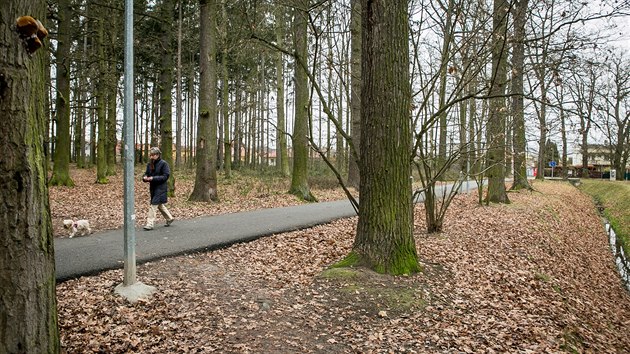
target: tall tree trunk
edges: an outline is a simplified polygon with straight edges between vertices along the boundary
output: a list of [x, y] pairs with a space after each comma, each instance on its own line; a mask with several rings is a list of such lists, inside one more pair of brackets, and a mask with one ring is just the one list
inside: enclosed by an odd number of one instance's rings
[[84, 94], [80, 82], [83, 81], [78, 79], [73, 87], [74, 94], [77, 99], [77, 107], [74, 112], [74, 135], [73, 139], [74, 143], [73, 151], [75, 160], [78, 168], [84, 168], [84, 161], [82, 157], [82, 150], [83, 145], [81, 143], [83, 139], [84, 142], [85, 135], [84, 131], [85, 127], [85, 111]]
[[[476, 141], [478, 141], [480, 137], [475, 128], [478, 119], [477, 112], [477, 102], [475, 98], [471, 98], [468, 103], [469, 107], [468, 129], [469, 145], [467, 157], [468, 162], [467, 166], [468, 174], [476, 175], [480, 170], [480, 165], [477, 160], [478, 150], [476, 147]], [[468, 85], [468, 94], [473, 94], [477, 89], [477, 82], [476, 78], [472, 78]]]
[[[459, 103], [459, 124], [458, 128], [459, 132], [459, 150], [460, 154], [459, 161], [459, 170], [468, 173], [467, 168], [467, 163], [468, 147], [469, 141], [467, 135], [467, 123], [468, 119], [467, 115], [468, 103], [464, 100]], [[461, 99], [464, 94], [464, 89], [458, 95]]]
[[259, 66], [260, 80], [260, 84], [258, 92], [259, 100], [258, 100], [260, 116], [258, 127], [259, 145], [258, 144], [259, 167], [262, 171], [263, 166], [266, 162], [264, 158], [264, 141], [265, 139], [264, 134], [265, 114], [266, 112], [265, 107], [266, 85], [265, 64], [265, 60], [266, 56], [264, 52], [259, 54], [261, 59], [261, 63]]
[[195, 75], [194, 66], [191, 62], [188, 83], [189, 104], [188, 125], [189, 129], [188, 140], [189, 140], [188, 145], [189, 152], [188, 157], [189, 159], [187, 164], [189, 168], [192, 168], [194, 164], [196, 154], [196, 150], [194, 156], [193, 151], [193, 142], [196, 142], [195, 135], [195, 129], [194, 118], [196, 113], [195, 110], [196, 107], [195, 102]]
[[223, 169], [226, 178], [231, 178], [232, 160], [232, 142], [230, 134], [229, 101], [230, 97], [229, 92], [229, 80], [227, 64], [229, 55], [227, 38], [228, 24], [229, 24], [226, 6], [226, 0], [221, 1], [222, 13], [221, 32], [222, 42], [222, 58], [221, 62], [222, 74], [222, 107], [223, 127], [224, 163]]
[[[562, 178], [567, 180], [568, 176], [568, 155], [567, 142], [566, 119], [566, 115], [563, 106], [562, 101], [560, 101], [560, 108], [559, 112], [561, 125], [561, 138], [563, 147], [562, 148], [562, 155], [561, 159], [562, 169]], [[559, 97], [563, 97], [563, 90], [561, 86], [560, 93]]]
[[289, 193], [294, 195], [301, 199], [308, 201], [314, 201], [317, 199], [312, 195], [308, 182], [308, 115], [310, 104], [308, 90], [308, 81], [306, 67], [308, 61], [307, 24], [307, 11], [309, 4], [309, 0], [294, 0], [296, 5], [294, 20], [294, 42], [297, 62], [302, 62], [303, 66], [299, 64], [295, 66], [295, 107], [293, 139], [293, 169], [291, 185]]
[[351, 136], [352, 140], [348, 147], [349, 151], [348, 177], [347, 182], [348, 186], [358, 189], [360, 184], [359, 161], [359, 157], [361, 133], [361, 56], [362, 49], [361, 46], [362, 37], [361, 12], [361, 0], [352, 0], [351, 17], [351, 98], [350, 102], [351, 116]]
[[[337, 154], [336, 167], [338, 171], [342, 172], [347, 165], [345, 161], [344, 146], [344, 141], [340, 129], [336, 129], [335, 134], [335, 140]], [[339, 122], [339, 127], [343, 127], [344, 120], [343, 117], [343, 106], [344, 108], [343, 97], [344, 97], [343, 90], [342, 78], [340, 78], [338, 87], [339, 93], [338, 92], [337, 113], [337, 118]], [[328, 120], [328, 133], [327, 135], [330, 147], [330, 140], [332, 139], [330, 129], [330, 120]], [[343, 65], [340, 69], [340, 74], [343, 75]]]
[[441, 112], [439, 115], [439, 143], [437, 165], [437, 170], [442, 169], [442, 168], [446, 162], [447, 148], [448, 114], [448, 110], [445, 109], [446, 104], [447, 86], [446, 88], [447, 76], [447, 70], [450, 57], [450, 50], [452, 39], [452, 25], [455, 7], [454, 0], [448, 0], [448, 6], [446, 10], [446, 21], [444, 27], [443, 39], [440, 63], [440, 69], [439, 73], [440, 77], [439, 92], [439, 109]]
[[511, 105], [512, 121], [514, 126], [513, 131], [514, 166], [513, 183], [511, 188], [515, 190], [524, 189], [531, 189], [527, 179], [526, 160], [526, 145], [524, 103], [524, 90], [523, 86], [524, 70], [524, 52], [525, 30], [528, 2], [528, 0], [517, 0], [513, 9], [514, 13], [514, 40], [512, 58], [512, 66], [511, 89], [512, 97]]
[[253, 90], [253, 88], [248, 97], [249, 102], [247, 106], [248, 121], [249, 125], [247, 148], [248, 152], [246, 160], [246, 165], [253, 169], [256, 165], [256, 143], [257, 139], [256, 132], [256, 96], [257, 98], [256, 91]]
[[108, 70], [107, 81], [107, 119], [106, 123], [107, 141], [106, 149], [107, 151], [107, 175], [116, 175], [116, 154], [118, 142], [117, 135], [117, 106], [118, 84], [120, 73], [117, 67], [118, 63], [118, 54], [123, 50], [120, 44], [120, 38], [123, 34], [118, 35], [121, 21], [118, 11], [108, 15], [108, 25], [111, 26], [107, 34], [109, 38], [109, 44], [105, 50], [107, 54], [107, 64]]
[[[277, 168], [283, 176], [289, 176], [290, 172], [286, 134], [285, 99], [284, 63], [284, 58], [282, 53], [278, 51], [276, 55], [276, 89], [277, 103], [276, 156], [276, 162]], [[276, 39], [278, 46], [283, 47], [285, 34], [286, 22], [284, 7], [280, 5], [276, 10]]]
[[[97, 109], [92, 108], [90, 111], [90, 165], [97, 165], [97, 127], [98, 123], [97, 122]], [[94, 86], [95, 92], [96, 92], [95, 96], [95, 100], [98, 106], [98, 79], [97, 82]]]
[[413, 233], [413, 220], [410, 177], [411, 135], [410, 118], [411, 92], [409, 72], [408, 19], [408, 2], [404, 0], [363, 0], [362, 5], [362, 99], [364, 103], [361, 120], [361, 168], [359, 219], [352, 253], [346, 260], [352, 260], [378, 272], [397, 275], [414, 273], [420, 270]]
[[57, 114], [56, 147], [54, 153], [53, 175], [49, 183], [53, 185], [74, 186], [74, 183], [69, 174], [70, 150], [71, 141], [70, 134], [70, 75], [71, 59], [70, 55], [71, 43], [71, 23], [72, 11], [70, 7], [70, 0], [59, 0], [59, 7], [57, 61], [57, 87], [56, 110]]
[[29, 56], [22, 41], [12, 29], [18, 17], [28, 14], [44, 22], [46, 18], [46, 3], [42, 1], [13, 0], [0, 2], [0, 21], [3, 30], [0, 34], [0, 116], [2, 120], [0, 127], [0, 226], [2, 236], [0, 242], [0, 353], [59, 353], [60, 347], [56, 308], [54, 250], [48, 191], [46, 183], [47, 174], [44, 141], [47, 117], [45, 113], [46, 87], [44, 62], [47, 53], [44, 48]]
[[508, 0], [494, 0], [492, 44], [492, 81], [490, 92], [491, 97], [489, 104], [489, 115], [487, 129], [489, 147], [487, 153], [487, 166], [488, 190], [485, 202], [502, 203], [509, 203], [505, 187], [505, 151], [506, 139], [505, 135], [506, 113], [505, 94], [507, 71], [507, 52], [506, 48], [507, 20], [509, 5]]
[[107, 142], [106, 146], [107, 152], [107, 175], [116, 175], [116, 153], [118, 141], [116, 131], [117, 133], [117, 116], [116, 112], [117, 108], [117, 95], [118, 81], [119, 77], [117, 73], [116, 63], [110, 63], [110, 74], [108, 77], [109, 82], [107, 86], [108, 90], [107, 99], [107, 119], [106, 126]]
[[103, 47], [104, 47], [104, 18], [98, 18], [98, 27], [97, 44], [96, 44], [98, 56], [98, 74], [96, 91], [98, 131], [97, 156], [96, 165], [97, 163], [97, 183], [104, 184], [109, 183], [107, 175], [107, 170], [106, 147], [107, 143], [106, 128], [106, 100], [107, 96], [106, 91], [106, 77], [107, 77], [105, 60]]
[[182, 47], [182, 12], [183, 0], [178, 0], [178, 24], [177, 47], [177, 64], [176, 71], [177, 69], [176, 82], [176, 150], [175, 167], [180, 168], [182, 161], [182, 108], [183, 110], [182, 91], [181, 87], [182, 85], [182, 61], [181, 57]]
[[216, 160], [217, 142], [217, 119], [216, 108], [217, 104], [216, 87], [216, 37], [216, 0], [200, 0], [200, 9], [200, 94], [196, 160], [197, 164], [194, 188], [189, 198], [190, 201], [208, 202], [212, 200], [218, 201]]
[[[160, 41], [161, 47], [164, 52], [161, 56], [161, 63], [159, 79], [160, 102], [159, 117], [160, 139], [160, 148], [162, 153], [161, 157], [171, 166], [173, 166], [173, 143], [172, 120], [172, 101], [173, 79], [173, 52], [172, 48], [173, 40], [173, 22], [175, 5], [174, 0], [164, 0], [160, 11], [161, 27]], [[175, 180], [174, 173], [171, 173], [168, 182], [168, 192], [169, 196], [175, 196]]]
[[[77, 127], [79, 131], [78, 137], [79, 141], [78, 148], [79, 152], [77, 156], [77, 167], [82, 168], [86, 167], [85, 153], [86, 129], [86, 124], [88, 116], [87, 99], [88, 95], [87, 90], [88, 85], [87, 76], [84, 72], [79, 79], [78, 90], [79, 94], [78, 96], [80, 101], [79, 108], [79, 126]], [[83, 21], [86, 28], [86, 33], [83, 34], [82, 41], [82, 48], [83, 52], [78, 71], [83, 72], [87, 66], [88, 48], [87, 44], [88, 38], [87, 33], [87, 28], [90, 24], [86, 18]], [[86, 6], [86, 16], [87, 18], [88, 5]]]
[[539, 153], [537, 163], [537, 168], [538, 172], [535, 179], [544, 179], [544, 171], [546, 164], [545, 158], [546, 154], [546, 146], [548, 129], [547, 124], [546, 115], [547, 105], [545, 102], [547, 98], [547, 90], [545, 82], [545, 76], [544, 74], [540, 76], [540, 88], [542, 100], [540, 109], [538, 115], [539, 124], [540, 128], [538, 146], [539, 144]]
[[242, 137], [243, 136], [241, 127], [242, 121], [242, 95], [240, 89], [240, 87], [237, 82], [236, 90], [235, 105], [234, 128], [234, 165], [237, 169], [241, 167], [241, 162], [243, 146]]

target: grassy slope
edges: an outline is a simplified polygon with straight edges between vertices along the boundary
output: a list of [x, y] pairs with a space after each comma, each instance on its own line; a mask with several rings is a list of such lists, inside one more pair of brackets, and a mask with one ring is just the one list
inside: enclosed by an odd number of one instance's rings
[[610, 222], [616, 232], [618, 237], [623, 243], [627, 255], [630, 250], [630, 183], [626, 182], [614, 182], [602, 180], [594, 180], [582, 179], [580, 189], [590, 195], [605, 208], [604, 213], [606, 217]]

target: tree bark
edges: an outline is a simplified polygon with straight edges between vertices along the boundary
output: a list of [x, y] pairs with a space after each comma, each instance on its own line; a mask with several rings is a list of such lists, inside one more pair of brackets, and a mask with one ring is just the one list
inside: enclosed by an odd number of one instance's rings
[[439, 144], [437, 164], [437, 170], [442, 169], [446, 162], [447, 155], [448, 110], [444, 109], [446, 104], [447, 86], [447, 70], [450, 57], [450, 51], [452, 39], [452, 33], [453, 29], [452, 21], [453, 21], [455, 6], [454, 0], [448, 0], [448, 6], [446, 10], [446, 21], [444, 27], [442, 49], [441, 53], [439, 74], [440, 78], [439, 91], [439, 109], [441, 112], [439, 115]]
[[515, 190], [524, 189], [532, 189], [527, 179], [526, 160], [526, 145], [524, 103], [524, 90], [523, 86], [524, 70], [524, 53], [525, 27], [527, 12], [528, 0], [517, 0], [513, 9], [514, 13], [514, 40], [512, 58], [512, 70], [511, 93], [513, 94], [511, 105], [512, 120], [514, 125], [513, 134], [514, 166], [513, 183], [511, 189]]
[[[160, 101], [159, 115], [160, 141], [161, 156], [170, 166], [174, 166], [173, 161], [173, 143], [172, 120], [172, 104], [173, 74], [174, 67], [173, 60], [173, 52], [172, 48], [173, 42], [173, 24], [175, 4], [173, 0], [164, 0], [160, 12], [161, 28], [160, 41], [161, 47], [164, 52], [161, 56], [161, 62], [159, 79]], [[168, 181], [168, 192], [169, 196], [175, 196], [175, 178], [172, 172]]]
[[[284, 63], [284, 58], [282, 53], [278, 51], [276, 55], [276, 81], [277, 109], [276, 150], [277, 168], [283, 176], [289, 176], [290, 172], [287, 144], [286, 133], [285, 98]], [[281, 5], [276, 8], [276, 40], [279, 47], [283, 47], [286, 29], [286, 18], [283, 6]]]
[[348, 177], [347, 182], [348, 186], [358, 189], [360, 184], [359, 159], [361, 132], [361, 39], [361, 0], [352, 0], [351, 17], [351, 100], [350, 104], [351, 110], [351, 136], [352, 140], [349, 146], [349, 154]]
[[100, 184], [106, 184], [110, 182], [107, 176], [107, 161], [106, 157], [107, 153], [106, 147], [107, 143], [106, 126], [106, 76], [106, 67], [104, 53], [104, 19], [101, 17], [97, 19], [98, 23], [96, 50], [98, 55], [98, 72], [99, 76], [96, 80], [96, 89], [97, 113], [98, 129], [97, 158], [96, 162], [97, 166], [97, 178], [96, 182]]
[[53, 185], [74, 186], [74, 183], [69, 174], [70, 150], [70, 73], [71, 59], [70, 55], [71, 41], [71, 23], [72, 11], [70, 7], [70, 0], [59, 0], [58, 23], [58, 39], [56, 67], [57, 71], [57, 87], [56, 110], [57, 114], [56, 145], [53, 158], [54, 162], [53, 167], [53, 174], [49, 184]]
[[216, 0], [200, 0], [200, 88], [199, 113], [196, 158], [197, 163], [194, 189], [189, 197], [190, 201], [208, 202], [212, 200], [218, 201], [216, 159], [217, 143], [216, 139], [217, 133], [217, 119], [216, 108], [217, 104], [216, 89], [216, 37]]
[[231, 178], [232, 160], [232, 142], [230, 134], [229, 101], [229, 79], [227, 65], [229, 52], [228, 49], [227, 35], [228, 27], [228, 18], [226, 6], [226, 0], [221, 1], [222, 13], [222, 30], [221, 34], [222, 38], [222, 58], [221, 62], [222, 72], [222, 109], [223, 125], [224, 161], [224, 173], [226, 178]]
[[[117, 102], [118, 82], [119, 76], [116, 67], [116, 63], [110, 63], [109, 68], [108, 83], [107, 87], [108, 91], [107, 96], [107, 116], [106, 127], [107, 141], [106, 145], [107, 155], [107, 175], [116, 175], [116, 153], [118, 141], [117, 134]], [[114, 51], [114, 47], [110, 47], [109, 50]], [[113, 42], [111, 46], [115, 45]]]
[[182, 13], [183, 0], [178, 0], [178, 12], [177, 52], [176, 97], [176, 149], [175, 168], [177, 169], [181, 167], [182, 161], [182, 112], [183, 108], [182, 91], [181, 87], [182, 85], [182, 73], [181, 75], [182, 67], [182, 20], [183, 22]]
[[487, 155], [487, 167], [488, 190], [485, 202], [502, 203], [509, 203], [505, 187], [505, 152], [506, 138], [505, 134], [506, 114], [505, 94], [507, 71], [507, 49], [506, 51], [507, 20], [509, 5], [508, 0], [494, 0], [492, 44], [492, 81], [490, 93], [489, 113], [487, 133], [489, 145]]
[[414, 273], [420, 270], [413, 233], [413, 218], [411, 196], [411, 133], [410, 120], [411, 92], [409, 72], [408, 19], [408, 2], [403, 0], [381, 0], [373, 1], [363, 0], [362, 5], [362, 97], [361, 135], [360, 194], [359, 219], [352, 254], [345, 260], [353, 260], [378, 272], [397, 275]]
[[0, 228], [1, 232], [0, 243], [0, 353], [59, 353], [60, 347], [57, 319], [55, 288], [54, 246], [46, 180], [47, 176], [44, 140], [46, 129], [45, 103], [46, 99], [45, 61], [46, 49], [41, 49], [30, 56], [13, 28], [17, 18], [28, 14], [45, 23], [46, 15], [46, 1], [13, 0], [0, 2], [0, 62], [0, 138]]
[[[308, 201], [315, 201], [316, 199], [311, 193], [308, 182], [308, 113], [310, 104], [308, 90], [308, 80], [306, 70], [300, 65], [295, 65], [295, 118], [293, 136], [293, 155], [294, 153], [292, 181], [289, 193], [295, 195], [299, 198]], [[307, 11], [309, 4], [309, 0], [295, 0], [296, 6], [294, 24], [294, 39], [296, 55], [296, 61], [301, 61], [307, 63], [308, 50], [307, 45]]]

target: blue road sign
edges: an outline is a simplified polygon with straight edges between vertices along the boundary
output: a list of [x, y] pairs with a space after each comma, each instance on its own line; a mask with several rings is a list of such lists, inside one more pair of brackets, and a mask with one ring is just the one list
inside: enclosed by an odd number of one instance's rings
[[549, 164], [549, 166], [553, 168], [557, 166], [557, 165], [556, 161], [550, 161]]

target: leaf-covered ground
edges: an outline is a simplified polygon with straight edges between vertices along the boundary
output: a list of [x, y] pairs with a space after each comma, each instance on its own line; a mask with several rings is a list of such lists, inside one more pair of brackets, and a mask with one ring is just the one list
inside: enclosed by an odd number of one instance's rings
[[424, 234], [424, 214], [421, 205], [416, 208], [416, 242], [424, 273], [405, 277], [389, 277], [362, 270], [323, 271], [347, 254], [353, 242], [356, 219], [348, 219], [306, 230], [273, 236], [209, 253], [176, 257], [142, 265], [138, 270], [138, 279], [159, 289], [150, 299], [130, 304], [113, 293], [113, 288], [122, 281], [122, 271], [110, 271], [97, 276], [68, 281], [58, 285], [57, 292], [62, 345], [68, 353], [194, 353], [199, 352], [244, 353], [543, 353], [551, 352], [626, 353], [630, 351], [630, 295], [620, 282], [601, 222], [590, 199], [568, 184], [546, 182], [534, 184], [536, 192], [510, 193], [511, 205], [478, 206], [475, 195], [459, 196], [450, 209], [443, 234], [431, 235]]

